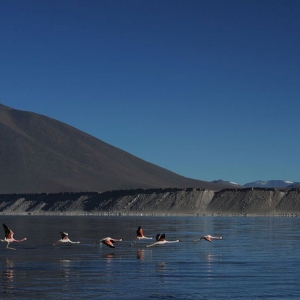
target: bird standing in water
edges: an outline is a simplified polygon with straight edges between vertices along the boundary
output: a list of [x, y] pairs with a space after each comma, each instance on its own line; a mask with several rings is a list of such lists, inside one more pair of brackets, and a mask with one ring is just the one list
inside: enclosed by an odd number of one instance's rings
[[7, 244], [6, 248], [8, 249], [17, 250], [14, 248], [9, 247], [9, 244], [13, 242], [22, 242], [27, 240], [27, 238], [24, 238], [20, 240], [17, 240], [13, 238], [14, 232], [10, 229], [4, 224], [3, 223], [3, 227], [5, 232], [5, 239], [3, 240], [1, 239], [0, 241], [3, 242], [7, 242]]
[[201, 237], [200, 238], [193, 241], [195, 243], [203, 239], [209, 242], [212, 242], [213, 239], [220, 240], [224, 238], [220, 237], [215, 237], [210, 235], [206, 235]]
[[148, 247], [154, 246], [156, 245], [160, 245], [168, 243], [175, 243], [180, 242], [180, 240], [168, 241], [165, 239], [165, 235], [164, 233], [162, 234], [157, 234], [156, 237], [156, 242], [152, 244], [145, 246]]
[[68, 233], [60, 231], [62, 232], [60, 232], [61, 236], [61, 239], [59, 240], [55, 243], [53, 243], [53, 246], [56, 246], [57, 244], [66, 243], [71, 243], [75, 244], [75, 243], [77, 244], [81, 242], [79, 241], [75, 242], [71, 241], [68, 237]]

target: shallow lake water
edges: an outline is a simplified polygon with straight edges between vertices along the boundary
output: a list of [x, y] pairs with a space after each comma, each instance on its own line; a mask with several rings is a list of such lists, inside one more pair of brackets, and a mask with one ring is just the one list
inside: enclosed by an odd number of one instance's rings
[[[300, 238], [299, 230], [300, 218], [266, 217], [160, 217], [56, 216], [7, 216], [1, 215], [0, 219], [15, 232], [15, 239], [28, 238], [26, 242], [10, 244], [17, 250], [6, 249], [6, 243], [0, 243], [1, 272], [0, 299], [160, 299], [300, 299], [300, 254], [299, 250]], [[134, 245], [137, 226], [142, 226], [145, 235], [155, 238], [157, 233], [165, 233], [167, 241], [180, 239], [179, 243], [160, 245], [148, 248], [145, 246], [155, 241], [147, 240], [139, 241]], [[60, 238], [59, 231], [68, 231], [70, 240], [82, 242], [79, 244], [52, 246]], [[113, 249], [95, 242], [107, 236], [124, 239]], [[203, 240], [193, 244], [193, 240], [206, 233], [224, 238], [210, 243]], [[1, 238], [5, 238], [3, 229]]]

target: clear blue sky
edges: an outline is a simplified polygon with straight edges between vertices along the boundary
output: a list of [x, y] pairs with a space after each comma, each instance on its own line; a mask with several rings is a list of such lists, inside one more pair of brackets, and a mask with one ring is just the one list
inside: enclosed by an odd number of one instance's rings
[[221, 179], [243, 184], [257, 180], [281, 179], [300, 182], [300, 1], [296, 0], [181, 0], [145, 0], [45, 1], [1, 0], [0, 8], [0, 103], [18, 109], [39, 113], [64, 122], [145, 160], [187, 177], [209, 181]]

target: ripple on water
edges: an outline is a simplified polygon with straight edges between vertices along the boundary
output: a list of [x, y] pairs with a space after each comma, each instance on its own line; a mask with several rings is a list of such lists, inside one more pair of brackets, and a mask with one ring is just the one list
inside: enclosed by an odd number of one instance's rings
[[[17, 227], [16, 236], [28, 236], [28, 241], [16, 245], [16, 251], [5, 250], [5, 243], [0, 251], [2, 269], [1, 294], [7, 299], [119, 299], [256, 299], [300, 299], [299, 281], [300, 277], [298, 270], [299, 260], [299, 237], [294, 231], [291, 235], [291, 228], [299, 228], [300, 222], [297, 218], [283, 218], [183, 217], [173, 218], [125, 217], [35, 217], [2, 216], [3, 222], [13, 228]], [[169, 240], [181, 239], [180, 243], [157, 246], [146, 248], [148, 241], [141, 241], [130, 247], [135, 240], [135, 231], [140, 224], [147, 234], [154, 237], [159, 232], [165, 232]], [[74, 240], [80, 240], [82, 244], [51, 246], [57, 240], [61, 230], [67, 231]], [[106, 236], [123, 238], [123, 242], [117, 243], [115, 250], [100, 244], [94, 245], [95, 241]], [[223, 240], [209, 242], [201, 241], [195, 244], [192, 241], [202, 235], [209, 234], [224, 236]]]

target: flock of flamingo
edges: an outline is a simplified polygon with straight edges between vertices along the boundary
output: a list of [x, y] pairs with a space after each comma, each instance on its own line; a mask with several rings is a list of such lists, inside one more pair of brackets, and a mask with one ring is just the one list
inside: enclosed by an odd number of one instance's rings
[[[8, 249], [17, 250], [14, 248], [9, 247], [10, 243], [15, 242], [22, 242], [27, 240], [27, 238], [22, 238], [24, 239], [18, 240], [14, 239], [14, 233], [9, 227], [4, 224], [3, 223], [3, 227], [5, 232], [5, 240], [1, 239], [0, 241], [2, 242], [6, 242], [7, 244], [6, 248]], [[153, 243], [146, 246], [147, 247], [151, 247], [156, 245], [160, 245], [168, 243], [176, 243], [181, 241], [179, 240], [170, 241], [166, 240], [165, 234], [164, 233], [162, 234], [157, 234], [156, 237], [156, 242]], [[61, 238], [57, 242], [53, 243], [53, 246], [55, 246], [62, 243], [71, 243], [73, 244], [77, 243], [81, 243], [79, 241], [75, 242], [71, 241], [68, 237], [68, 233], [60, 231]], [[117, 239], [109, 237], [107, 237], [100, 240], [100, 243], [102, 243], [111, 248], [115, 248], [115, 247], [114, 243], [122, 241], [122, 239]], [[203, 239], [204, 240], [210, 242], [214, 239], [220, 240], [223, 237], [216, 237], [209, 235], [204, 235], [206, 236], [201, 236], [200, 238], [193, 241], [195, 243]], [[137, 240], [146, 239], [152, 239], [152, 237], [148, 237], [144, 236], [141, 226], [139, 226], [136, 232], [136, 236]], [[133, 245], [137, 242], [134, 243], [130, 245]]]

